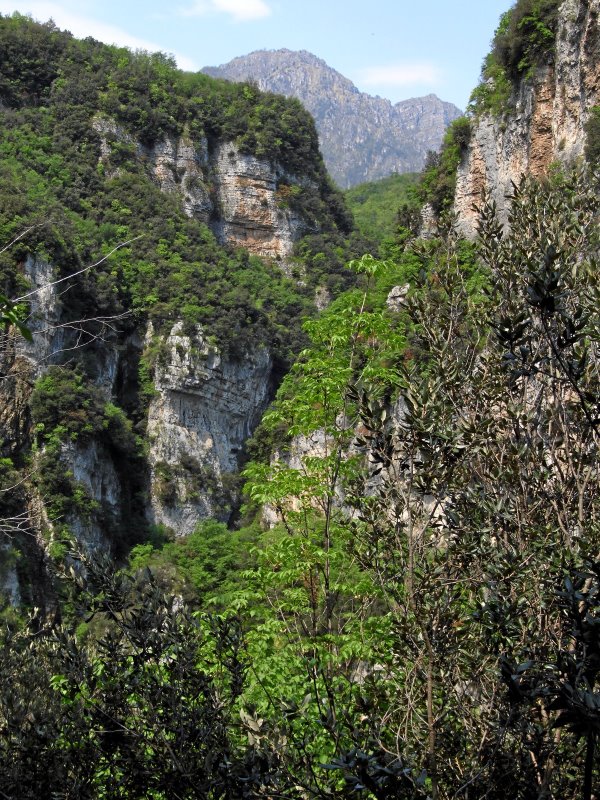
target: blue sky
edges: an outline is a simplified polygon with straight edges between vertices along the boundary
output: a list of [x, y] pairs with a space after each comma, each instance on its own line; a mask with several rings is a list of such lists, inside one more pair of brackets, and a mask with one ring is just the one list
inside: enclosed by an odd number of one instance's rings
[[315, 54], [353, 81], [360, 90], [396, 101], [433, 92], [464, 109], [479, 76], [480, 68], [501, 13], [510, 7], [512, 0], [345, 0], [187, 0], [128, 2], [124, 0], [0, 0], [0, 13], [7, 14], [18, 11], [42, 20], [50, 18], [79, 37], [92, 36], [104, 42], [173, 53], [182, 69], [193, 69], [221, 64], [257, 49], [305, 49]]

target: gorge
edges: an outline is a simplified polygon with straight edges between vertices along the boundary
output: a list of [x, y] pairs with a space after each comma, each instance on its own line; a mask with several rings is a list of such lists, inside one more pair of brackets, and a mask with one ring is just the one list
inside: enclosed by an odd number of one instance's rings
[[278, 797], [293, 800], [593, 800], [600, 777], [597, 746], [600, 729], [600, 290], [598, 285], [600, 126], [600, 0], [518, 0], [501, 18], [466, 116], [455, 119], [414, 185], [408, 186], [385, 236], [363, 236], [326, 170], [314, 122], [299, 102], [249, 84], [178, 71], [170, 58], [81, 40], [21, 16], [0, 17], [0, 214], [3, 336], [0, 341], [0, 616], [0, 795], [18, 800], [56, 797], [83, 800], [230, 800]]

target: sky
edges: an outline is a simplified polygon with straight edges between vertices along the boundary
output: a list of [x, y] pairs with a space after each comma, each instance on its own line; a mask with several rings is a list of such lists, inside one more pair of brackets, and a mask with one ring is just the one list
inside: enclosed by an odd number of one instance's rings
[[472, 90], [478, 82], [481, 66], [501, 14], [511, 6], [512, 0], [324, 0], [170, 0], [145, 0], [138, 2], [123, 0], [0, 0], [0, 14], [10, 14], [16, 11], [42, 21], [52, 18], [60, 28], [70, 30], [75, 37], [90, 36], [107, 43], [173, 54], [180, 68], [194, 71], [206, 66], [216, 66], [258, 49], [304, 49], [315, 54], [352, 81], [361, 91], [387, 98], [394, 102], [431, 93], [464, 109]]

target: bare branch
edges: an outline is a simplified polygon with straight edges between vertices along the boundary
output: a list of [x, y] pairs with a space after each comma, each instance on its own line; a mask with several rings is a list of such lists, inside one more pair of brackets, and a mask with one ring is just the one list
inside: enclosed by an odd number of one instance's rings
[[25, 237], [28, 233], [36, 228], [45, 226], [49, 222], [44, 222], [42, 223], [38, 223], [29, 227], [25, 229], [19, 234], [11, 241], [0, 250], [0, 254], [1, 254], [8, 250], [15, 244], [20, 240]]
[[11, 302], [14, 304], [21, 302], [38, 293], [81, 275], [105, 262], [108, 258], [118, 250], [133, 243], [144, 236], [141, 234], [131, 239], [120, 243], [98, 261], [64, 277], [48, 283], [43, 286], [31, 291], [24, 295], [12, 299]]

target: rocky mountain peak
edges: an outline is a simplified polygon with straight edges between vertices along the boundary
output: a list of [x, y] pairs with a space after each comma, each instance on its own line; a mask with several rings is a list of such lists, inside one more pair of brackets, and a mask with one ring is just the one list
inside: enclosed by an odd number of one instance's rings
[[433, 94], [392, 104], [389, 100], [362, 92], [346, 77], [309, 52], [283, 49], [256, 51], [217, 67], [206, 67], [202, 70], [208, 75], [237, 82], [252, 81], [261, 89], [297, 98], [314, 117], [319, 134], [321, 150], [330, 173], [338, 185], [344, 188], [397, 173], [419, 171], [423, 166], [426, 153], [439, 148], [447, 125], [462, 112], [453, 104], [444, 102]]

